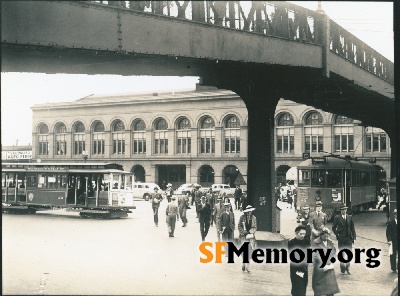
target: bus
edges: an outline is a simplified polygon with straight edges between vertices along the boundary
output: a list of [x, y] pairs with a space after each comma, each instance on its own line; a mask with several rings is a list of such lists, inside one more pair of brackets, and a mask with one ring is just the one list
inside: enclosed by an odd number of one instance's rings
[[297, 167], [298, 172], [297, 177], [297, 205], [298, 209], [307, 204], [311, 209], [315, 208], [315, 203], [320, 200], [323, 204], [323, 210], [327, 214], [328, 220], [332, 220], [335, 215], [341, 211], [339, 209], [341, 204], [345, 204], [348, 208], [349, 213], [354, 213], [366, 210], [376, 205], [377, 201], [377, 170], [374, 165], [364, 162], [337, 157], [315, 157], [301, 162]]
[[46, 210], [56, 208], [65, 208], [70, 211], [75, 211], [85, 218], [114, 218], [127, 217], [131, 209], [135, 209], [132, 188], [134, 181], [133, 173], [124, 171], [121, 165], [109, 163], [79, 163], [75, 162], [55, 163], [43, 163], [2, 163], [2, 212], [15, 213], [34, 213], [39, 210]]

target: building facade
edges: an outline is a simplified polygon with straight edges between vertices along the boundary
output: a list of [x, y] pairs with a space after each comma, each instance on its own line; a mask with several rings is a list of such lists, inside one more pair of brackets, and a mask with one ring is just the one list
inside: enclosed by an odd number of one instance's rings
[[[33, 160], [50, 161], [115, 162], [123, 165], [125, 169], [135, 173], [137, 181], [154, 182], [159, 184], [172, 183], [175, 188], [184, 183], [198, 183], [205, 187], [215, 183], [228, 183], [232, 186], [246, 184], [247, 176], [248, 114], [244, 103], [239, 96], [230, 91], [198, 86], [197, 91], [166, 93], [112, 95], [92, 95], [73, 102], [63, 103], [48, 103], [33, 106], [32, 156]], [[390, 175], [390, 145], [388, 135], [381, 130], [371, 127], [364, 127], [361, 122], [282, 99], [278, 104], [275, 114], [275, 182], [284, 182], [287, 170], [301, 162], [304, 152], [316, 157], [328, 154], [349, 155], [367, 160], [374, 157], [382, 173], [382, 179]]]

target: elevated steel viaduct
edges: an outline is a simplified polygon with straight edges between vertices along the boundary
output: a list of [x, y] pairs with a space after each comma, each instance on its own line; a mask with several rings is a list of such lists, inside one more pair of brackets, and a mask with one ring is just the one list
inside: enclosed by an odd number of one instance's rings
[[[380, 127], [388, 133], [392, 144], [392, 169], [397, 155], [394, 137], [394, 66], [390, 61], [334, 22], [323, 11], [315, 12], [286, 2], [236, 1], [113, 1], [106, 4], [101, 1], [1, 1], [1, 19], [2, 72], [33, 72], [56, 73], [177, 76], [200, 76], [203, 84], [231, 90], [241, 96], [248, 109], [249, 146], [248, 151], [248, 191], [251, 204], [257, 207], [259, 230], [276, 231], [275, 207], [272, 199], [274, 160], [273, 138], [274, 112], [278, 99], [283, 98], [360, 120], [367, 126]], [[257, 199], [265, 195], [267, 203], [260, 206]]]

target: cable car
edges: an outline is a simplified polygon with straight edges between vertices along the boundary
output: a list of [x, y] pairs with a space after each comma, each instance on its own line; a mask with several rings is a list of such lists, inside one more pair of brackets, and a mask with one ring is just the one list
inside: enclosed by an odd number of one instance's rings
[[130, 210], [136, 208], [133, 198], [132, 185], [134, 181], [134, 174], [123, 170], [120, 164], [104, 163], [86, 163], [66, 162], [64, 163], [2, 163], [2, 211], [12, 213], [21, 212], [34, 213], [38, 210], [57, 208], [65, 208], [71, 211], [78, 211], [83, 218], [113, 218], [126, 217]]

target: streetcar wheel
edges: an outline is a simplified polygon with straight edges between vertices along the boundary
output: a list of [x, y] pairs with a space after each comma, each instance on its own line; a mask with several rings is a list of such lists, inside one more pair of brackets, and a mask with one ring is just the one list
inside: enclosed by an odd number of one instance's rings
[[35, 214], [37, 210], [33, 208], [28, 208], [28, 213], [31, 214]]
[[145, 193], [143, 197], [147, 202], [149, 200], [150, 196], [150, 195], [146, 193], [146, 195]]

